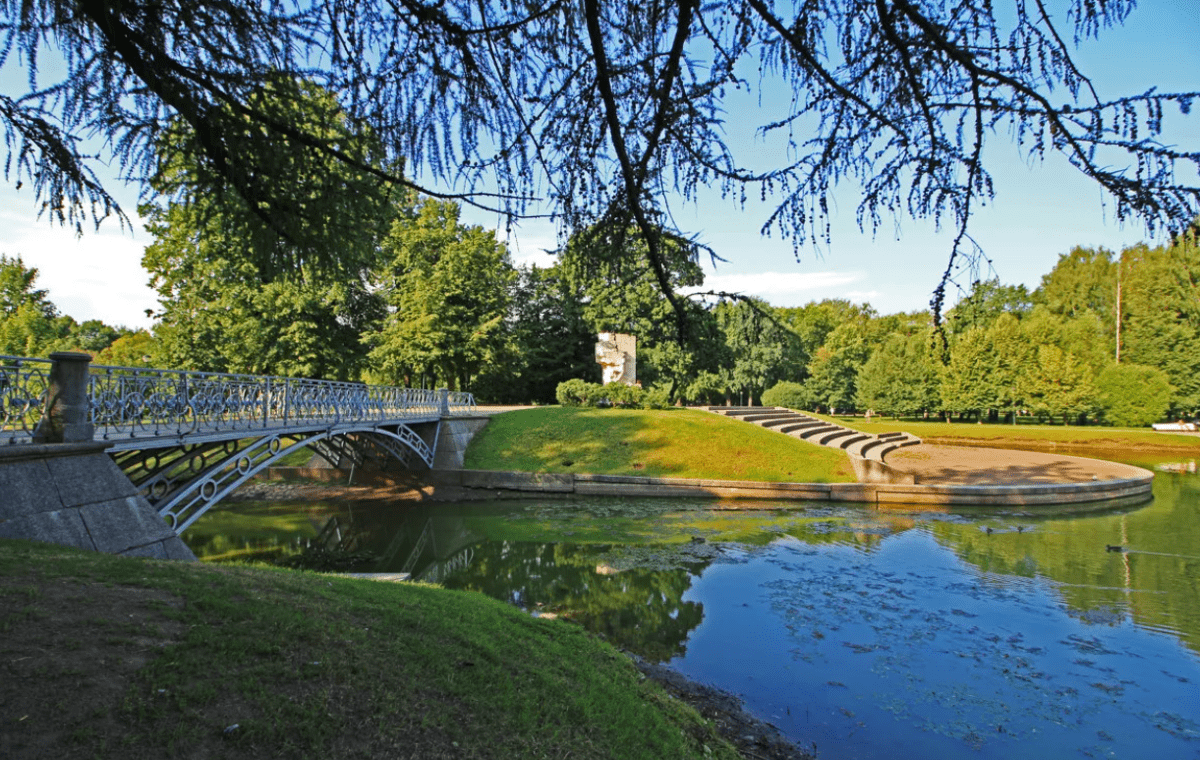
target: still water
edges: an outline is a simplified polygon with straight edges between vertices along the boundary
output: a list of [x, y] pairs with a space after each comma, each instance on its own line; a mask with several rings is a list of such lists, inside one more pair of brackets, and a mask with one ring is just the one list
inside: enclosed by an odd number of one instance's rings
[[1082, 514], [991, 511], [945, 514], [778, 502], [735, 503], [669, 500], [553, 500], [479, 504], [397, 505], [242, 503], [208, 513], [184, 535], [190, 546], [204, 559], [369, 556], [357, 571], [404, 572], [454, 588], [477, 590], [538, 614], [568, 618], [602, 634], [614, 644], [741, 696], [749, 709], [824, 758], [1200, 758], [1200, 475], [1158, 473], [1153, 503], [1123, 510]]

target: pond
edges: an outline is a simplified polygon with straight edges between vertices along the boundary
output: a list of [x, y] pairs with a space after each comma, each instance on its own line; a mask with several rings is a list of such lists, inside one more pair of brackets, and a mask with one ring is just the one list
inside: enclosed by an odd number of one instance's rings
[[878, 510], [816, 503], [590, 499], [448, 504], [333, 504], [240, 503], [210, 512], [184, 534], [191, 548], [205, 560], [282, 556], [317, 562], [370, 556], [356, 571], [397, 572], [509, 601], [535, 614], [565, 617], [600, 633], [614, 644], [742, 697], [750, 710], [823, 758], [1063, 758], [1067, 757], [1200, 758], [1200, 478], [1183, 467], [1156, 475], [1153, 503], [1123, 510], [1087, 513], [988, 511], [951, 514]]

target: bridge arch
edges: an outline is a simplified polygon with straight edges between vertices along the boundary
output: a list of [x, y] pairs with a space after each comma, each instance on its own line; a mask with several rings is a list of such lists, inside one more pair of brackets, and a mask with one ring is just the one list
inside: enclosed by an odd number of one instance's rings
[[408, 467], [432, 467], [435, 442], [433, 446], [407, 423], [387, 426], [372, 425], [301, 432], [278, 432], [239, 439], [180, 444], [176, 446], [124, 450], [113, 454], [114, 460], [155, 509], [180, 534], [212, 507], [249, 480], [280, 460], [304, 448], [312, 450], [339, 466], [361, 467], [373, 463], [399, 462]]

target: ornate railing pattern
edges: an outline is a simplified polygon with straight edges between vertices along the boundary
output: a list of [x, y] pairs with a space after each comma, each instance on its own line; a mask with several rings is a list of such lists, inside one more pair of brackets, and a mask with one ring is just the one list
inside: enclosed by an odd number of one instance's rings
[[9, 443], [29, 442], [38, 423], [42, 418], [52, 361], [46, 359], [0, 356], [0, 438], [7, 438]]
[[[175, 437], [245, 431], [250, 434], [265, 430], [375, 422], [394, 422], [438, 416], [469, 414], [476, 410], [472, 394], [306, 379], [91, 365], [88, 377], [88, 395], [96, 439], [113, 441], [153, 437]], [[3, 406], [0, 436], [10, 443], [28, 443], [43, 409], [51, 361], [0, 356], [0, 402]]]

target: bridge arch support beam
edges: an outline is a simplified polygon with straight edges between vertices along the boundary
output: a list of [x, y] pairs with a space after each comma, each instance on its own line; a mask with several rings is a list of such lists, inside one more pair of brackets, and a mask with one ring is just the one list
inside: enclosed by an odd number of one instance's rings
[[430, 468], [434, 460], [434, 446], [407, 424], [304, 432], [277, 432], [255, 438], [145, 450], [121, 452], [116, 456], [117, 462], [160, 515], [180, 534], [202, 515], [239, 487], [271, 465], [301, 449], [308, 448], [335, 462], [361, 467], [373, 463], [399, 462], [411, 469]]

